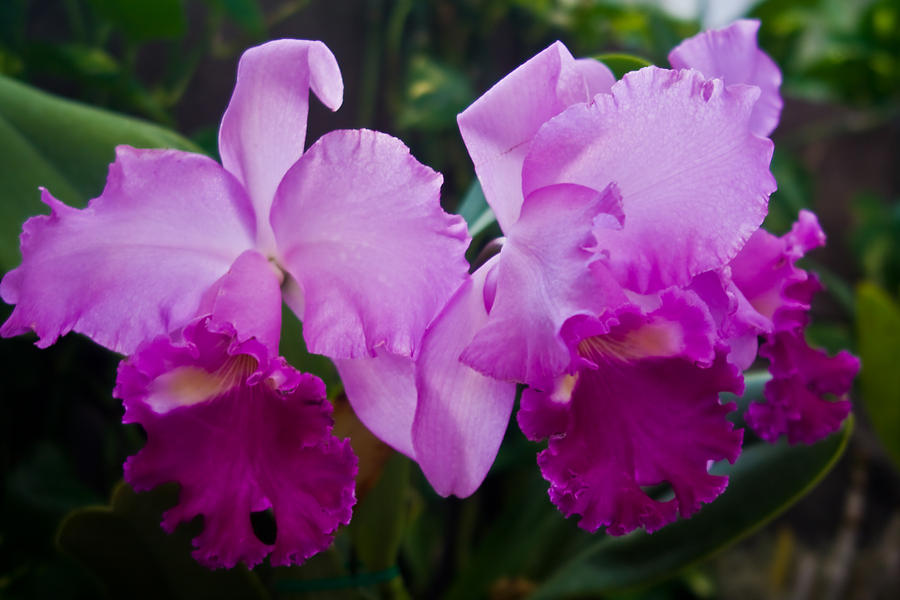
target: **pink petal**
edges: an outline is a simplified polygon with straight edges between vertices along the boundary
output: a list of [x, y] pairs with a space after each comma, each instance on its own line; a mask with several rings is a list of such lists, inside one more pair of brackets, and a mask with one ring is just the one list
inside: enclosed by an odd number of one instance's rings
[[415, 381], [415, 363], [411, 358], [392, 354], [378, 347], [374, 358], [338, 359], [334, 361], [337, 368], [348, 399], [356, 415], [374, 435], [398, 451], [413, 459], [416, 458], [412, 438], [412, 427], [418, 400]]
[[766, 402], [751, 404], [746, 415], [747, 423], [764, 439], [773, 443], [784, 433], [790, 442], [811, 444], [838, 430], [850, 411], [850, 402], [846, 399], [860, 366], [859, 360], [844, 350], [832, 358], [822, 351], [810, 348], [799, 330], [792, 332], [779, 332], [769, 337], [759, 353], [770, 360], [773, 379], [766, 384], [765, 391]]
[[532, 139], [542, 124], [572, 104], [587, 101], [597, 93], [608, 91], [615, 79], [607, 67], [592, 59], [573, 59], [567, 48], [561, 42], [556, 42], [513, 71], [484, 94], [458, 117], [460, 131], [473, 162], [487, 200], [494, 212], [501, 227], [505, 232], [517, 220], [523, 199], [521, 188], [522, 165]]
[[544, 389], [558, 375], [568, 368], [572, 358], [570, 349], [560, 335], [564, 322], [577, 314], [592, 315], [607, 308], [611, 294], [589, 272], [590, 263], [596, 258], [591, 249], [595, 242], [592, 231], [595, 216], [611, 213], [620, 214], [621, 199], [614, 185], [601, 192], [580, 186], [556, 185], [534, 191], [525, 201], [519, 219], [510, 228], [496, 268], [496, 292], [489, 318], [462, 354], [463, 362], [485, 374], [501, 380], [522, 382]]
[[[677, 513], [686, 518], [723, 492], [728, 478], [708, 474], [711, 462], [726, 459], [733, 462], [740, 452], [742, 436], [725, 417], [735, 406], [718, 403], [720, 391], [740, 391], [740, 375], [720, 356], [711, 367], [704, 369], [683, 358], [645, 359], [633, 362], [610, 360], [595, 370], [581, 370], [569, 406], [570, 413], [565, 431], [550, 438], [548, 448], [537, 457], [543, 475], [550, 483], [550, 497], [565, 516], [581, 515], [579, 526], [591, 532], [605, 526], [609, 534], [620, 535], [642, 527], [651, 532], [675, 520]], [[641, 487], [668, 483], [675, 493], [671, 500], [652, 500]], [[552, 401], [546, 398], [523, 396], [523, 411], [540, 411]], [[558, 415], [549, 415], [555, 424], [561, 423]]]
[[621, 230], [602, 228], [596, 231], [599, 249], [609, 253], [609, 266], [619, 281], [628, 288], [643, 293], [686, 284], [698, 273], [724, 266], [736, 254], [766, 216], [768, 196], [776, 187], [769, 168], [773, 144], [750, 133], [747, 123], [758, 91], [747, 87], [725, 88], [719, 80], [706, 81], [694, 71], [669, 71], [650, 67], [628, 74], [612, 88], [610, 95], [598, 95], [591, 105], [574, 105], [545, 125], [534, 140], [523, 168], [524, 193], [555, 183], [574, 183], [600, 190], [615, 182], [623, 198], [625, 224]]
[[343, 85], [337, 62], [328, 48], [322, 42], [284, 39], [270, 42], [247, 50], [241, 57], [234, 92], [222, 120], [219, 135], [219, 147], [223, 165], [246, 186], [257, 214], [261, 249], [268, 251], [273, 240], [267, 217], [277, 186], [288, 169], [302, 154], [306, 138], [309, 88], [330, 110], [337, 110], [342, 103]]
[[279, 279], [274, 266], [264, 257], [255, 250], [248, 250], [239, 256], [227, 273], [209, 288], [205, 293], [197, 315], [211, 314], [219, 320], [232, 323], [241, 341], [254, 337], [265, 345], [271, 353], [277, 354], [281, 329], [281, 303], [282, 299]]
[[782, 80], [781, 71], [769, 56], [758, 48], [757, 37], [760, 22], [756, 20], [740, 20], [724, 28], [705, 32], [685, 40], [669, 53], [669, 63], [676, 69], [697, 69], [707, 78], [723, 79], [726, 85], [745, 84], [760, 87], [761, 94], [754, 108], [750, 121], [750, 129], [759, 136], [768, 136], [777, 126], [783, 103], [779, 90]]
[[762, 230], [755, 232], [746, 245], [731, 263], [732, 280], [740, 292], [759, 314], [771, 323], [767, 331], [784, 330], [805, 326], [808, 321], [807, 315], [814, 293], [821, 288], [817, 280], [804, 270], [794, 264], [809, 251], [825, 244], [825, 236], [814, 214], [804, 209], [789, 233], [780, 238]]
[[272, 221], [281, 261], [302, 289], [306, 305], [301, 316], [308, 350], [334, 358], [359, 358], [373, 355], [373, 349], [382, 344], [388, 353], [407, 356], [414, 355], [426, 325], [458, 286], [468, 269], [463, 255], [469, 239], [462, 218], [446, 214], [439, 205], [440, 175], [417, 162], [398, 139], [368, 130], [330, 132], [314, 144], [284, 177], [272, 208]]
[[479, 487], [494, 461], [505, 433], [516, 394], [516, 385], [487, 377], [463, 364], [458, 358], [474, 333], [489, 320], [484, 299], [484, 281], [489, 270], [495, 265], [487, 263], [462, 285], [426, 332], [421, 353], [417, 361], [416, 381], [418, 392], [418, 405], [412, 430], [416, 459], [436, 492], [441, 495], [469, 496]]
[[[194, 541], [194, 558], [212, 568], [234, 566], [239, 560], [252, 567], [270, 553], [272, 565], [297, 564], [330, 545], [338, 526], [349, 522], [353, 504], [356, 461], [348, 441], [332, 437], [331, 407], [325, 396], [324, 384], [317, 377], [297, 372], [280, 359], [268, 360], [266, 349], [256, 340], [239, 343], [230, 324], [205, 318], [186, 327], [180, 343], [161, 337], [143, 346], [120, 366], [115, 395], [125, 401], [124, 423], [140, 423], [148, 435], [145, 447], [125, 463], [125, 479], [139, 492], [173, 480], [181, 485], [178, 504], [164, 514], [162, 526], [170, 532], [179, 524], [203, 514], [204, 530]], [[253, 533], [249, 513], [271, 507], [278, 529], [274, 545], [263, 544]], [[169, 405], [159, 404], [160, 395], [169, 395]]]
[[67, 207], [44, 190], [42, 200], [51, 207], [51, 215], [33, 217], [23, 226], [22, 242], [23, 264], [5, 276], [0, 287], [4, 301], [18, 305], [0, 331], [5, 336], [19, 335], [32, 328], [39, 336], [38, 346], [47, 347], [70, 330], [85, 334], [101, 345], [122, 353], [131, 353], [142, 340], [179, 328], [196, 314], [204, 291], [226, 272], [243, 250], [253, 247], [255, 226], [252, 208], [240, 184], [215, 162], [203, 156], [168, 150], [140, 150], [120, 145], [103, 193], [82, 210]]

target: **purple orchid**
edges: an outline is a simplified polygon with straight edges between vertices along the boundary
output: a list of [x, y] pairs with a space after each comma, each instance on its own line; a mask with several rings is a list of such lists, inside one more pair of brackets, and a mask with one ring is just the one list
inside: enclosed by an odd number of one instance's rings
[[[319, 379], [297, 373], [277, 357], [283, 299], [302, 320], [308, 350], [339, 360], [386, 353], [416, 357], [425, 327], [466, 275], [464, 221], [444, 213], [439, 204], [440, 175], [417, 162], [400, 140], [368, 129], [330, 132], [304, 151], [309, 88], [333, 111], [342, 103], [343, 85], [335, 58], [321, 42], [279, 40], [248, 50], [240, 60], [234, 93], [222, 120], [219, 137], [222, 166], [204, 156], [177, 151], [119, 147], [102, 194], [81, 211], [67, 206], [42, 191], [52, 214], [27, 220], [21, 238], [23, 264], [2, 278], [0, 296], [16, 308], [0, 331], [6, 337], [34, 330], [44, 348], [69, 331], [82, 333], [109, 349], [132, 356], [121, 366], [115, 394], [126, 402], [126, 422], [141, 423], [148, 433], [148, 445], [126, 464], [126, 479], [140, 490], [172, 479], [182, 484], [179, 504], [164, 516], [166, 529], [203, 513], [205, 532], [195, 540], [197, 559], [210, 566], [257, 563], [271, 550], [273, 564], [295, 563], [327, 547], [337, 526], [350, 518], [356, 462], [347, 442], [332, 437], [330, 411]], [[249, 528], [250, 512], [272, 508], [279, 528], [274, 547], [260, 543]]]
[[[505, 235], [501, 252], [472, 274], [426, 331], [418, 360], [385, 355], [337, 362], [351, 402], [373, 432], [418, 461], [438, 493], [466, 496], [479, 486], [495, 456], [512, 410], [516, 382], [526, 384], [517, 421], [529, 439], [550, 439], [538, 461], [554, 502], [565, 515], [580, 514], [582, 528], [622, 534], [639, 527], [652, 531], [681, 516], [687, 517], [723, 492], [728, 479], [707, 472], [713, 461], [737, 459], [743, 437], [725, 417], [735, 406], [720, 404], [719, 393], [743, 391], [742, 371], [756, 355], [758, 336], [766, 338], [761, 353], [771, 359], [774, 379], [767, 388], [768, 403], [752, 407], [748, 419], [767, 440], [787, 432], [790, 440], [813, 441], [835, 430], [847, 414], [847, 402], [828, 403], [823, 394], [845, 395], [859, 363], [845, 353], [831, 359], [803, 343], [802, 332], [814, 283], [793, 262], [823, 239], [804, 213], [796, 232], [780, 240], [759, 229], [776, 183], [769, 169], [773, 146], [766, 136], [776, 125], [781, 105], [778, 68], [756, 45], [757, 22], [741, 21], [723, 30], [704, 33], [684, 42], [670, 56], [677, 71], [648, 67], [617, 81], [598, 61], [575, 60], [560, 42], [551, 46], [505, 77], [459, 116], [459, 125], [486, 197]], [[654, 500], [643, 490], [666, 482], [674, 492], [672, 499]]]

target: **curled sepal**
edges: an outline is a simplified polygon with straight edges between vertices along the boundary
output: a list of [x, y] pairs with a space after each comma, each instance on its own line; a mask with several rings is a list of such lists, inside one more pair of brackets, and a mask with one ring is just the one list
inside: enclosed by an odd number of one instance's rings
[[[193, 555], [200, 563], [213, 568], [234, 566], [239, 560], [252, 567], [270, 553], [272, 565], [297, 564], [331, 545], [336, 527], [349, 522], [355, 501], [354, 482], [358, 464], [348, 441], [331, 436], [332, 418], [323, 383], [317, 377], [296, 371], [279, 358], [269, 359], [265, 346], [253, 339], [237, 343], [232, 325], [206, 317], [187, 325], [178, 341], [163, 336], [145, 344], [120, 366], [115, 394], [125, 402], [124, 423], [140, 423], [147, 433], [147, 445], [124, 463], [125, 479], [139, 492], [173, 480], [180, 484], [179, 502], [163, 516], [162, 527], [170, 533], [178, 524], [203, 514], [204, 530], [193, 542], [196, 548]], [[273, 545], [256, 538], [250, 520], [251, 512], [272, 509], [278, 531]]]
[[[523, 398], [523, 409], [529, 410], [528, 423], [537, 422], [534, 412], [543, 406], [555, 409], [547, 420], [556, 424], [566, 423], [566, 430], [549, 438], [548, 448], [539, 455], [538, 462], [544, 477], [550, 482], [549, 497], [565, 516], [582, 515], [578, 526], [592, 532], [604, 526], [610, 535], [622, 535], [640, 527], [652, 532], [675, 520], [678, 514], [686, 518], [722, 493], [727, 484], [727, 477], [712, 475], [707, 470], [713, 462], [725, 459], [733, 463], [740, 451], [742, 435], [725, 417], [735, 406], [719, 404], [719, 392], [740, 390], [740, 375], [720, 355], [710, 367], [703, 368], [684, 358], [653, 358], [628, 363], [613, 359], [592, 370], [581, 370], [571, 396], [567, 423], [559, 417], [559, 398]], [[675, 495], [670, 499], [653, 499], [644, 489], [668, 483]], [[532, 437], [541, 430], [534, 428], [525, 432]]]

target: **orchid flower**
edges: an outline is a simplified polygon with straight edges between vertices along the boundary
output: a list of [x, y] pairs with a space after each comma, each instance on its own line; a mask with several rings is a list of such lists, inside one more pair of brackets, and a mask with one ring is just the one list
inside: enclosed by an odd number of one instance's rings
[[[847, 353], [832, 359], [806, 346], [801, 334], [814, 285], [793, 263], [809, 248], [809, 216], [801, 215], [801, 231], [780, 240], [759, 229], [776, 183], [769, 169], [773, 145], [765, 136], [775, 127], [781, 105], [778, 68], [756, 45], [757, 22], [745, 21], [687, 40], [672, 53], [673, 71], [651, 67], [627, 74], [619, 83], [599, 62], [573, 58], [561, 43], [553, 44], [500, 81], [458, 117], [460, 128], [485, 194], [504, 234], [502, 250], [472, 274], [426, 331], [418, 360], [387, 356], [337, 363], [351, 400], [366, 424], [384, 439], [417, 460], [438, 493], [465, 496], [478, 487], [493, 460], [512, 410], [516, 382], [526, 384], [517, 421], [528, 438], [550, 440], [537, 459], [554, 502], [565, 515], [581, 514], [580, 527], [619, 535], [640, 527], [653, 531], [681, 516], [688, 516], [723, 492], [728, 479], [708, 473], [711, 463], [738, 457], [743, 436], [725, 417], [735, 406], [720, 404], [719, 393], [743, 391], [742, 370], [755, 355], [758, 335], [767, 339], [762, 354], [771, 358], [774, 378], [767, 389], [770, 404], [751, 408], [749, 420], [768, 440], [787, 432], [791, 440], [813, 441], [837, 428], [846, 413], [846, 402], [828, 403], [823, 394], [845, 395], [858, 365]], [[668, 483], [673, 498], [651, 499], [645, 488]], [[826, 377], [836, 360], [841, 374]]]
[[[70, 331], [81, 332], [106, 348], [131, 356], [120, 368], [116, 394], [126, 402], [125, 421], [141, 423], [148, 433], [148, 445], [126, 465], [126, 477], [139, 491], [173, 479], [181, 484], [180, 502], [163, 519], [166, 528], [203, 513], [207, 529], [195, 541], [197, 559], [213, 567], [258, 562], [271, 550], [275, 564], [298, 562], [327, 546], [336, 527], [349, 519], [356, 464], [347, 444], [330, 436], [330, 411], [319, 380], [296, 372], [278, 358], [282, 299], [301, 317], [308, 350], [341, 360], [384, 353], [416, 357], [425, 327], [466, 275], [466, 233], [463, 219], [444, 213], [439, 204], [440, 175], [417, 162], [400, 140], [368, 129], [329, 132], [304, 152], [309, 88], [333, 111], [342, 103], [343, 85], [335, 58], [321, 42], [278, 40], [248, 50], [240, 60], [235, 89], [218, 131], [222, 166], [207, 157], [179, 151], [118, 148], [102, 194], [81, 211], [67, 206], [42, 190], [52, 214], [27, 220], [21, 238], [22, 264], [2, 278], [0, 296], [16, 308], [0, 330], [4, 337], [35, 330], [41, 348]], [[278, 534], [273, 548], [260, 543], [249, 528], [250, 512], [270, 508], [276, 513]]]

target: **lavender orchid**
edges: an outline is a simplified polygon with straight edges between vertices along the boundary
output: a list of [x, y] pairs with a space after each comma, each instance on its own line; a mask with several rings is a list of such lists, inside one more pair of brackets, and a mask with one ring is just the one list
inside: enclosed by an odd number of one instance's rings
[[[477, 488], [495, 456], [513, 404], [515, 382], [527, 384], [517, 421], [529, 439], [550, 439], [538, 460], [552, 499], [565, 515], [580, 514], [583, 528], [622, 534], [639, 527], [652, 531], [681, 516], [688, 516], [723, 492], [728, 479], [707, 472], [713, 461], [737, 459], [743, 437], [725, 417], [735, 406], [719, 403], [719, 393], [743, 390], [742, 371], [755, 359], [759, 335], [774, 377], [766, 389], [768, 402], [751, 408], [748, 419], [764, 438], [811, 442], [835, 430], [847, 414], [848, 403], [827, 401], [825, 394], [845, 396], [859, 363], [846, 352], [832, 358], [807, 346], [801, 334], [816, 281], [793, 263], [824, 239], [812, 214], [804, 213], [794, 232], [780, 240], [759, 229], [776, 183], [769, 169], [773, 145], [765, 136], [775, 127], [781, 106], [779, 70], [756, 45], [757, 22], [745, 21], [689, 39], [671, 53], [675, 71], [649, 67], [616, 81], [600, 62], [576, 59], [558, 42], [508, 75], [459, 116], [459, 125], [485, 194], [506, 238], [501, 252], [474, 272], [428, 328], [418, 360], [386, 356], [337, 363], [362, 420], [384, 439], [417, 460], [438, 493], [465, 496]], [[660, 502], [643, 490], [665, 482], [675, 497]]]
[[[333, 131], [304, 151], [309, 88], [333, 111], [341, 104], [343, 85], [334, 55], [320, 42], [277, 40], [249, 50], [240, 58], [236, 86], [218, 133], [222, 166], [207, 157], [183, 152], [119, 147], [103, 193], [83, 210], [70, 208], [43, 191], [51, 215], [34, 217], [25, 223], [21, 240], [23, 263], [2, 279], [0, 295], [16, 308], [0, 331], [7, 337], [34, 330], [44, 348], [69, 331], [82, 333], [109, 349], [131, 356], [121, 365], [115, 394], [126, 402], [125, 421], [143, 424], [149, 438], [146, 447], [126, 464], [125, 477], [139, 491], [173, 479], [181, 484], [179, 504], [163, 517], [167, 530], [201, 513], [205, 518], [205, 532], [195, 540], [197, 560], [214, 567], [257, 563], [271, 551], [273, 564], [297, 563], [328, 546], [338, 525], [349, 521], [357, 462], [347, 442], [332, 437], [330, 410], [319, 379], [296, 372], [278, 357], [282, 298], [302, 320], [308, 349], [340, 360], [385, 353], [416, 357], [424, 328], [466, 274], [464, 221], [443, 212], [438, 201], [441, 176], [416, 161], [398, 139], [369, 130]], [[274, 547], [259, 542], [250, 530], [250, 512], [272, 508], [279, 528]]]

